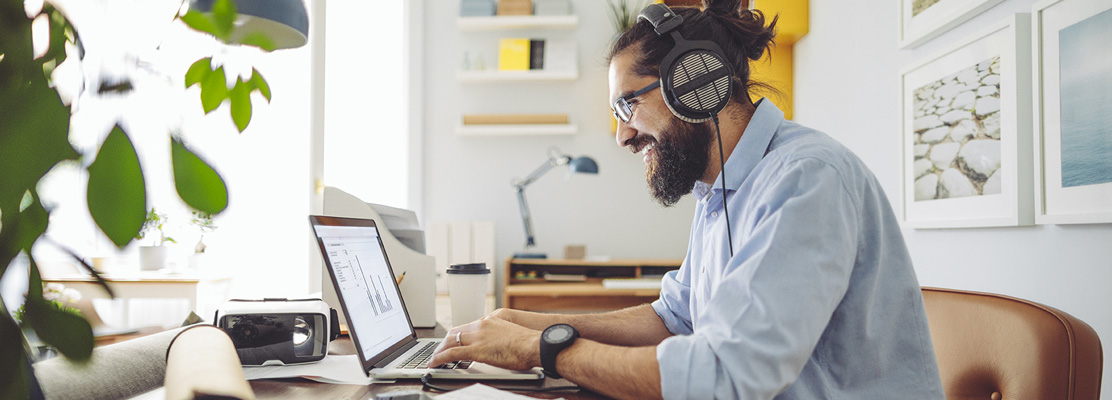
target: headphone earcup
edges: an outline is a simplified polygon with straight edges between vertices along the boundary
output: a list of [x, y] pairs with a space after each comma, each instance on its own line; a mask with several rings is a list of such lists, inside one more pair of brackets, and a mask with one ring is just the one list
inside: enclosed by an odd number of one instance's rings
[[661, 89], [667, 106], [677, 118], [692, 123], [700, 123], [708, 120], [725, 108], [732, 94], [731, 69], [720, 53], [711, 48], [696, 46], [689, 42], [678, 46], [662, 62], [660, 70], [661, 76]]

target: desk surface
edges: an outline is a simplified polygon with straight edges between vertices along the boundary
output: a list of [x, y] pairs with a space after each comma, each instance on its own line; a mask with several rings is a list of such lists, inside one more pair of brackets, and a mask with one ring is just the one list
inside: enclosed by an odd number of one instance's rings
[[[375, 395], [389, 392], [402, 391], [423, 390], [420, 380], [401, 380], [391, 384], [351, 385], [325, 384], [299, 378], [285, 379], [255, 380], [249, 381], [256, 396], [261, 399], [312, 399], [316, 400], [333, 399], [373, 399]], [[605, 397], [581, 388], [579, 391], [559, 391], [543, 393], [520, 393], [531, 397], [552, 399], [562, 397], [569, 400], [586, 399], [604, 399]], [[499, 381], [495, 382], [482, 382], [488, 385], [501, 388], [518, 387], [527, 387], [534, 388], [572, 385], [566, 380], [547, 378], [542, 382], [516, 383]], [[349, 337], [345, 336], [329, 344], [329, 354], [356, 354]], [[438, 324], [435, 329], [416, 329], [419, 337], [443, 337], [448, 332]], [[436, 381], [435, 385], [447, 388], [463, 388], [475, 382], [460, 382]], [[434, 395], [438, 392], [428, 392]]]

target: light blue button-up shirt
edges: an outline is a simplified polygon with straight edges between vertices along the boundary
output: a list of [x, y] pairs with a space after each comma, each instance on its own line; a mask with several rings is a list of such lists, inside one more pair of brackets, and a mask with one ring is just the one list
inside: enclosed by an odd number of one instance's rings
[[697, 201], [688, 252], [681, 268], [665, 275], [660, 298], [651, 304], [673, 335], [657, 347], [664, 398], [801, 399], [944, 399], [920, 290], [900, 229], [881, 186], [859, 158], [827, 135], [783, 119], [783, 113], [769, 101], [761, 100], [740, 141], [726, 162], [726, 198], [732, 231], [734, 255], [730, 256], [722, 200], [721, 177], [711, 186], [699, 181], [693, 191]]

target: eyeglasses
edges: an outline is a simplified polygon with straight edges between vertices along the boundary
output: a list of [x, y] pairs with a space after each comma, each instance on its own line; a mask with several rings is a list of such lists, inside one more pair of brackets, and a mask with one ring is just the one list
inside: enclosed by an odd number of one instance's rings
[[623, 123], [628, 123], [632, 116], [632, 103], [630, 103], [629, 99], [635, 98], [648, 92], [660, 86], [660, 81], [657, 80], [652, 83], [637, 91], [627, 96], [616, 99], [613, 105], [613, 114], [615, 118]]

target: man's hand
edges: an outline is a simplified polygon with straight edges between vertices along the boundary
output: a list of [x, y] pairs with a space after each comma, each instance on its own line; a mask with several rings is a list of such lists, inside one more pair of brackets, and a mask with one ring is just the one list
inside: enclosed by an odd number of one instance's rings
[[451, 329], [435, 352], [428, 366], [433, 367], [452, 361], [465, 360], [472, 360], [512, 370], [524, 370], [540, 365], [539, 346], [541, 331], [527, 328], [497, 317], [497, 312], [479, 320]]

